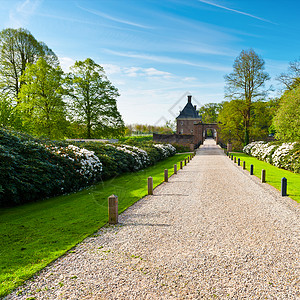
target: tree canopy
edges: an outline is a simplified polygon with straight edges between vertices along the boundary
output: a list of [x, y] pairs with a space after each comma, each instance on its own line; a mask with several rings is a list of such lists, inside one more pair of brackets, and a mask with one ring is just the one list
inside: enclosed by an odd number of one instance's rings
[[85, 61], [77, 61], [71, 69], [73, 71], [68, 74], [67, 85], [69, 92], [69, 106], [72, 118], [72, 120], [86, 127], [86, 137], [90, 139], [93, 135], [112, 136], [122, 134], [125, 128], [122, 118], [117, 108], [116, 99], [119, 95], [117, 88], [113, 86], [106, 76], [103, 68], [88, 57]]
[[62, 77], [63, 73], [60, 67], [55, 68], [48, 64], [46, 60], [42, 57], [40, 57], [35, 64], [31, 64], [27, 66], [25, 71], [21, 77], [21, 79], [24, 83], [21, 88], [19, 95], [20, 104], [18, 109], [22, 112], [22, 117], [25, 128], [31, 133], [38, 135], [44, 135], [50, 138], [63, 137], [63, 133], [65, 132], [66, 122], [65, 104], [62, 98], [63, 94], [62, 83], [63, 79]]
[[22, 28], [16, 29], [8, 28], [0, 31], [0, 87], [3, 91], [8, 93], [11, 98], [18, 99], [18, 95], [23, 81], [20, 78], [24, 72], [28, 63], [35, 63], [42, 55], [50, 64], [57, 66], [59, 63], [57, 58], [53, 51], [46, 46], [43, 42], [38, 42], [28, 30]]
[[288, 142], [300, 141], [300, 86], [299, 86], [291, 90], [287, 90], [281, 98], [280, 101], [279, 107], [274, 118], [274, 123], [276, 130], [276, 137], [281, 140]]
[[252, 102], [267, 94], [263, 84], [270, 79], [268, 73], [264, 72], [264, 60], [256, 54], [254, 50], [250, 49], [251, 50], [243, 50], [235, 60], [233, 67], [233, 72], [225, 76], [226, 87], [225, 88], [225, 96], [232, 100], [239, 100], [243, 101], [243, 104], [237, 112], [240, 112], [243, 119], [244, 127], [244, 144], [248, 144], [250, 139], [251, 107]]

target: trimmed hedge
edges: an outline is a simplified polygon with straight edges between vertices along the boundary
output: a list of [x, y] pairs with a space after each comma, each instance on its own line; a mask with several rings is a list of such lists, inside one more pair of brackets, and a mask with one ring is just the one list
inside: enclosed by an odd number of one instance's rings
[[95, 182], [113, 177], [123, 173], [137, 171], [175, 154], [177, 149], [170, 145], [154, 144], [150, 142], [143, 142], [139, 147], [121, 144], [106, 144], [93, 142], [85, 143], [79, 143], [72, 145], [68, 143], [48, 141], [35, 139], [28, 135], [3, 129], [0, 129], [0, 206], [8, 206], [17, 205], [79, 190], [92, 184]]

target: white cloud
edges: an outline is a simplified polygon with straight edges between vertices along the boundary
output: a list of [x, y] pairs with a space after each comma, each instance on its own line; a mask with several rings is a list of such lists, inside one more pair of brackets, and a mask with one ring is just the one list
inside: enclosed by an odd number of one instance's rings
[[221, 65], [211, 64], [206, 63], [202, 62], [198, 63], [196, 62], [192, 62], [187, 60], [162, 56], [158, 56], [145, 54], [129, 53], [124, 53], [112, 50], [106, 49], [104, 50], [109, 53], [117, 56], [133, 58], [144, 60], [148, 60], [162, 63], [173, 64], [179, 64], [193, 66], [206, 69], [218, 71], [228, 72], [232, 69]]
[[10, 10], [9, 17], [9, 22], [8, 27], [16, 28], [25, 27], [28, 23], [30, 18], [35, 12], [41, 2], [41, 0], [26, 0], [18, 2], [13, 9]]
[[66, 57], [58, 56], [58, 58], [60, 62], [61, 67], [64, 72], [70, 72], [70, 67], [75, 64], [75, 60], [69, 57]]
[[106, 74], [109, 75], [121, 73], [121, 67], [116, 65], [110, 64], [104, 64], [100, 65], [104, 68]]

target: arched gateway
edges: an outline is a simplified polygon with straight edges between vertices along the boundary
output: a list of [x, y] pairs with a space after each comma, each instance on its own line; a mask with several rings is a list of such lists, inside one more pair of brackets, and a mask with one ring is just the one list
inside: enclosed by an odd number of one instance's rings
[[154, 142], [161, 142], [176, 143], [182, 145], [189, 146], [193, 149], [201, 145], [207, 136], [207, 132], [209, 129], [213, 132], [212, 137], [216, 140], [216, 144], [220, 142], [220, 139], [218, 135], [219, 128], [217, 123], [206, 124], [202, 122], [202, 117], [198, 113], [195, 106], [197, 105], [193, 106], [191, 101], [193, 96], [189, 95], [187, 104], [176, 119], [177, 123], [177, 127], [176, 134], [168, 135], [157, 134], [153, 134], [153, 138]]

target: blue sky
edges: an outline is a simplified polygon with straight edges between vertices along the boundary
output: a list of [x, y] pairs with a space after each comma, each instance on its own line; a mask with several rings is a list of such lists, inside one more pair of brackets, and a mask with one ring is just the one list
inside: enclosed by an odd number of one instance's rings
[[231, 73], [234, 60], [243, 49], [253, 48], [266, 62], [265, 67], [272, 79], [271, 83], [276, 90], [273, 95], [277, 93], [280, 88], [274, 79], [279, 73], [287, 71], [288, 63], [300, 57], [300, 20], [299, 16], [300, 1], [294, 0], [279, 1], [273, 0], [111, 0], [0, 0], [0, 29], [9, 27], [16, 28], [22, 27], [28, 29], [37, 39], [46, 43], [58, 56], [65, 71], [77, 60], [83, 60], [89, 57], [99, 64], [103, 66], [109, 78], [118, 89], [121, 95], [118, 99], [118, 107], [126, 123], [158, 124], [174, 118], [185, 104], [187, 93], [192, 93], [195, 104], [199, 105], [211, 102], [220, 102], [224, 100], [224, 75]]

